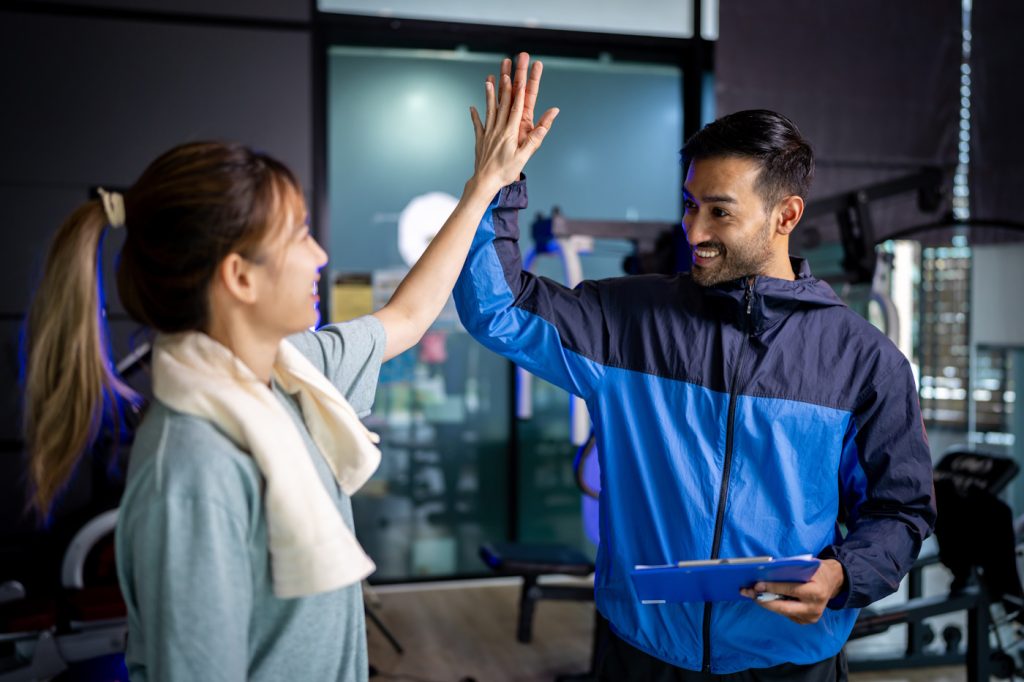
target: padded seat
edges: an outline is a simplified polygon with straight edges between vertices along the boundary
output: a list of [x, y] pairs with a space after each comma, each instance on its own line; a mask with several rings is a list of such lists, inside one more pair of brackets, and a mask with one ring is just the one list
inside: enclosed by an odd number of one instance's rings
[[584, 576], [592, 574], [595, 568], [593, 562], [580, 551], [564, 545], [557, 545], [506, 543], [494, 543], [481, 546], [479, 552], [482, 559], [491, 569], [499, 573], [511, 575], [526, 575], [557, 574]]
[[26, 598], [0, 604], [0, 640], [9, 636], [29, 632], [36, 632], [55, 627], [58, 620], [56, 600], [50, 598]]

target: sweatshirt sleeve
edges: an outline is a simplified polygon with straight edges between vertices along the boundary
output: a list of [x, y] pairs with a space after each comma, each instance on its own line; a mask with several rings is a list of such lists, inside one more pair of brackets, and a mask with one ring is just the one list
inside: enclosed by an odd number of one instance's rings
[[235, 682], [248, 679], [249, 633], [252, 599], [251, 558], [246, 550], [249, 543], [244, 523], [227, 509], [208, 499], [168, 496], [125, 521], [124, 540], [118, 549], [133, 554], [126, 563], [133, 567], [131, 575], [122, 577], [122, 585], [129, 608], [129, 618], [137, 620], [131, 631], [143, 634], [141, 640], [129, 640], [126, 660], [132, 680]]
[[287, 338], [308, 359], [321, 370], [346, 398], [360, 417], [366, 416], [372, 407], [379, 377], [386, 340], [386, 332], [382, 324], [371, 314], [346, 322], [326, 325], [315, 332], [304, 332]]

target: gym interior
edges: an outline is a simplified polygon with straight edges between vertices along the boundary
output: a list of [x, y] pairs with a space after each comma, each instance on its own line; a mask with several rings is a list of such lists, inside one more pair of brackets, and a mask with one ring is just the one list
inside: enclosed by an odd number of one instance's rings
[[[368, 0], [9, 0], [0, 4], [0, 202], [5, 208], [0, 278], [0, 475], [0, 680], [128, 680], [123, 654], [129, 625], [114, 566], [113, 540], [133, 436], [131, 420], [104, 426], [45, 521], [31, 513], [23, 422], [25, 317], [51, 241], [63, 218], [102, 189], [128, 189], [151, 158], [181, 141], [231, 140], [271, 154], [293, 170], [305, 194], [311, 231], [330, 258], [319, 285], [321, 325], [359, 318], [385, 305], [455, 206], [473, 167], [474, 139], [468, 108], [484, 106], [483, 83], [503, 59], [525, 51], [545, 65], [538, 111], [557, 105], [559, 119], [526, 170], [532, 196], [520, 219], [523, 268], [571, 288], [584, 280], [688, 271], [680, 149], [701, 127], [730, 112], [766, 108], [789, 116], [814, 147], [815, 178], [790, 246], [849, 308], [875, 326], [910, 362], [931, 457], [938, 522], [896, 592], [861, 609], [844, 649], [852, 681], [1024, 679], [1024, 598], [1019, 571], [1024, 545], [1024, 414], [1014, 403], [1024, 377], [1024, 184], [1024, 130], [1020, 121], [1023, 5], [1005, 0], [821, 1], [641, 0], [631, 3]], [[366, 427], [380, 436], [381, 464], [351, 500], [356, 535], [377, 569], [362, 583], [370, 680], [504, 682], [595, 680], [609, 626], [595, 609], [594, 584], [600, 537], [601, 458], [585, 403], [474, 341], [451, 299], [417, 345], [382, 366]], [[152, 398], [150, 362], [154, 333], [125, 312], [114, 281], [124, 231], [112, 230], [96, 252], [112, 368], [143, 397]]]

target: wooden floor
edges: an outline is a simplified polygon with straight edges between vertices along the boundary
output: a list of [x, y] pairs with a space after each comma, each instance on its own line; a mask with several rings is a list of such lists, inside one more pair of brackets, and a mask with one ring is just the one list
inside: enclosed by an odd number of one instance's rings
[[[589, 660], [593, 622], [593, 603], [543, 601], [537, 608], [534, 625], [534, 642], [528, 645], [518, 643], [514, 637], [519, 586], [506, 584], [408, 590], [378, 590], [379, 606], [372, 608], [404, 647], [406, 653], [397, 655], [373, 623], [368, 623], [370, 663], [382, 673], [373, 680], [404, 680], [408, 682], [457, 682], [471, 677], [477, 682], [551, 682], [557, 674], [583, 672]], [[962, 668], [944, 668], [904, 672], [851, 674], [851, 682], [964, 682], [967, 678]]]

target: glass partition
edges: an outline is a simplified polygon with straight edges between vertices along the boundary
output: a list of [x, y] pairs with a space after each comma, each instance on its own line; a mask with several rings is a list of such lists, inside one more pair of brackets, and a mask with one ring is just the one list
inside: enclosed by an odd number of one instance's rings
[[[388, 581], [485, 573], [476, 551], [480, 542], [507, 540], [512, 528], [521, 541], [568, 542], [592, 552], [581, 526], [579, 493], [572, 473], [573, 450], [568, 437], [568, 397], [562, 390], [534, 381], [534, 418], [518, 424], [512, 419], [510, 365], [472, 340], [461, 328], [451, 303], [419, 346], [384, 366], [370, 427], [381, 433], [384, 464], [368, 485], [354, 499], [357, 533], [379, 568], [374, 580]], [[358, 315], [382, 304], [454, 204], [473, 168], [473, 137], [468, 107], [482, 108], [485, 76], [494, 72], [501, 56], [468, 52], [331, 47], [328, 68], [328, 153], [331, 275], [334, 282], [333, 320]], [[679, 221], [680, 153], [682, 142], [682, 78], [679, 69], [656, 65], [542, 57], [545, 67], [539, 110], [558, 105], [562, 112], [537, 156], [528, 165], [530, 208], [522, 212], [523, 249], [531, 248], [530, 226], [537, 213], [549, 214], [556, 205], [569, 218]], [[595, 278], [619, 275], [628, 244], [601, 240], [583, 258], [584, 277]], [[561, 279], [561, 265], [546, 257], [538, 259], [538, 272]], [[508, 450], [515, 435], [519, 450]]]

